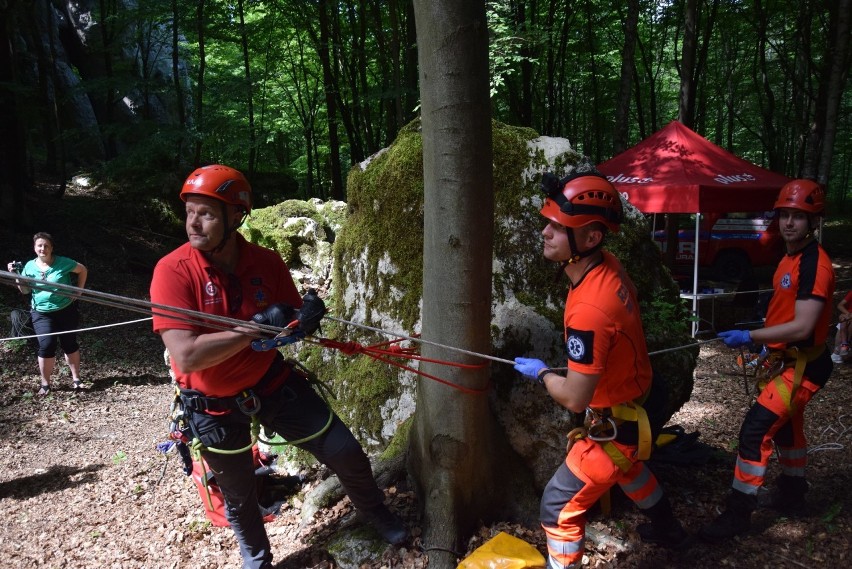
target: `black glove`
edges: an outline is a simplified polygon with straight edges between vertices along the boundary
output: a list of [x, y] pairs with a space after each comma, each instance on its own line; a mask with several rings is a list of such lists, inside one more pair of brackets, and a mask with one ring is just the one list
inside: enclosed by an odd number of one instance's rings
[[316, 289], [309, 289], [308, 293], [303, 298], [303, 304], [301, 308], [298, 312], [299, 327], [305, 334], [309, 336], [315, 333], [320, 327], [321, 321], [327, 310], [325, 303], [318, 295]]
[[253, 316], [251, 320], [259, 324], [267, 325], [283, 329], [290, 325], [293, 321], [297, 319], [297, 314], [295, 309], [287, 303], [277, 303], [267, 307], [267, 308]]

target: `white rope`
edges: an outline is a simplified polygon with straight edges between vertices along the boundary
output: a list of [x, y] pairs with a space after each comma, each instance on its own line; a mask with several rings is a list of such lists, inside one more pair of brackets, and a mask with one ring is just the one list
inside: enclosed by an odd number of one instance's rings
[[820, 436], [825, 439], [834, 434], [836, 439], [834, 442], [825, 443], [809, 447], [807, 451], [808, 454], [830, 450], [843, 450], [846, 446], [838, 441], [847, 435], [852, 427], [848, 426], [844, 424], [844, 419], [848, 415], [841, 415], [837, 417], [838, 429], [833, 425], [828, 425], [821, 431]]
[[[280, 333], [282, 329], [249, 321], [214, 315], [188, 309], [153, 303], [141, 300], [58, 283], [50, 283], [49, 287], [59, 294], [66, 293], [88, 301], [109, 306], [156, 316], [166, 316], [171, 319], [223, 330], [232, 330], [236, 326], [252, 328], [256, 333], [247, 335], [260, 336], [271, 333]], [[510, 365], [515, 365], [514, 361], [439, 343], [412, 336], [392, 332], [382, 329], [326, 315], [326, 319], [397, 338], [428, 345], [476, 357]], [[0, 281], [16, 286], [20, 283], [31, 287], [48, 288], [43, 281], [0, 270]], [[649, 356], [685, 349], [689, 349], [702, 344], [718, 341], [718, 337], [681, 346], [650, 352]]]
[[0, 342], [15, 340], [24, 340], [26, 339], [67, 334], [77, 333], [113, 327], [133, 324], [153, 320], [149, 317], [130, 321], [109, 324], [65, 331], [40, 334], [36, 334], [25, 336], [19, 336], [3, 338], [0, 338]]

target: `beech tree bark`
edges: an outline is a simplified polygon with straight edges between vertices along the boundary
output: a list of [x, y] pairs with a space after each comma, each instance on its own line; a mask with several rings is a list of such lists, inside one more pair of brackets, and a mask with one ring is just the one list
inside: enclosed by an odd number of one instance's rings
[[[422, 336], [426, 340], [478, 353], [490, 353], [490, 335], [494, 210], [491, 121], [489, 95], [488, 35], [484, 0], [414, 0], [419, 53], [423, 151], [424, 205]], [[513, 454], [499, 432], [488, 402], [489, 368], [463, 369], [425, 363], [423, 371], [453, 383], [457, 388], [424, 379], [417, 386], [417, 402], [411, 435], [408, 471], [414, 480], [424, 509], [422, 542], [430, 551], [430, 567], [456, 568], [456, 551], [464, 551], [467, 538], [482, 520], [494, 519], [495, 513], [502, 511], [513, 490], [531, 485], [509, 481]], [[421, 351], [429, 358], [474, 364], [484, 360], [425, 343]], [[412, 217], [412, 230], [416, 230], [417, 218]]]

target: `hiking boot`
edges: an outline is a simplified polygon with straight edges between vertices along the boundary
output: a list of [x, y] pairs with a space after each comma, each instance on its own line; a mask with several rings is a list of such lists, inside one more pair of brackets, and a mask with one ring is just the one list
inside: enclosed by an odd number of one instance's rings
[[407, 530], [399, 517], [388, 509], [383, 503], [377, 507], [359, 512], [361, 518], [378, 532], [384, 540], [392, 545], [399, 545], [405, 541], [408, 535]]
[[746, 533], [750, 527], [750, 513], [746, 514], [727, 509], [709, 524], [701, 528], [699, 534], [702, 539], [713, 542], [727, 540], [739, 535]]
[[772, 491], [767, 507], [789, 517], [805, 517], [807, 514], [807, 503], [805, 499], [805, 494], [809, 488], [806, 479], [802, 477], [791, 476], [782, 474], [778, 479], [776, 488]]
[[648, 543], [675, 550], [684, 548], [690, 544], [690, 536], [683, 528], [679, 521], [673, 519], [667, 523], [643, 523], [638, 525], [636, 529], [643, 543]]
[[757, 497], [733, 490], [727, 500], [727, 508], [709, 524], [701, 528], [698, 535], [704, 540], [713, 542], [727, 540], [747, 532], [750, 527], [751, 515], [757, 504]]
[[640, 510], [651, 522], [639, 524], [636, 529], [642, 541], [673, 549], [678, 549], [688, 545], [689, 536], [680, 523], [674, 516], [667, 495], [663, 496], [654, 506]]

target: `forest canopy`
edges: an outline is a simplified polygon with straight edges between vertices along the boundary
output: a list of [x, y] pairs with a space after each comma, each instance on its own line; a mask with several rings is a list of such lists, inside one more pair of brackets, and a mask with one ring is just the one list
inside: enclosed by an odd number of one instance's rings
[[[17, 203], [37, 179], [47, 176], [64, 182], [80, 170], [134, 183], [125, 190], [167, 195], [182, 176], [198, 164], [223, 162], [244, 170], [270, 202], [284, 197], [345, 199], [347, 169], [390, 144], [419, 111], [417, 48], [412, 3], [398, 0], [293, 1], [289, 0], [128, 0], [68, 2], [4, 3], [4, 53], [0, 90], [5, 168], [10, 174], [2, 189], [5, 203]], [[487, 1], [490, 48], [492, 118], [508, 124], [530, 127], [542, 135], [564, 137], [595, 162], [606, 160], [675, 119], [743, 158], [788, 176], [812, 178], [827, 185], [830, 200], [841, 209], [847, 200], [852, 152], [852, 99], [848, 91], [850, 1], [711, 0], [602, 2], [597, 0], [550, 0], [542, 2]]]

